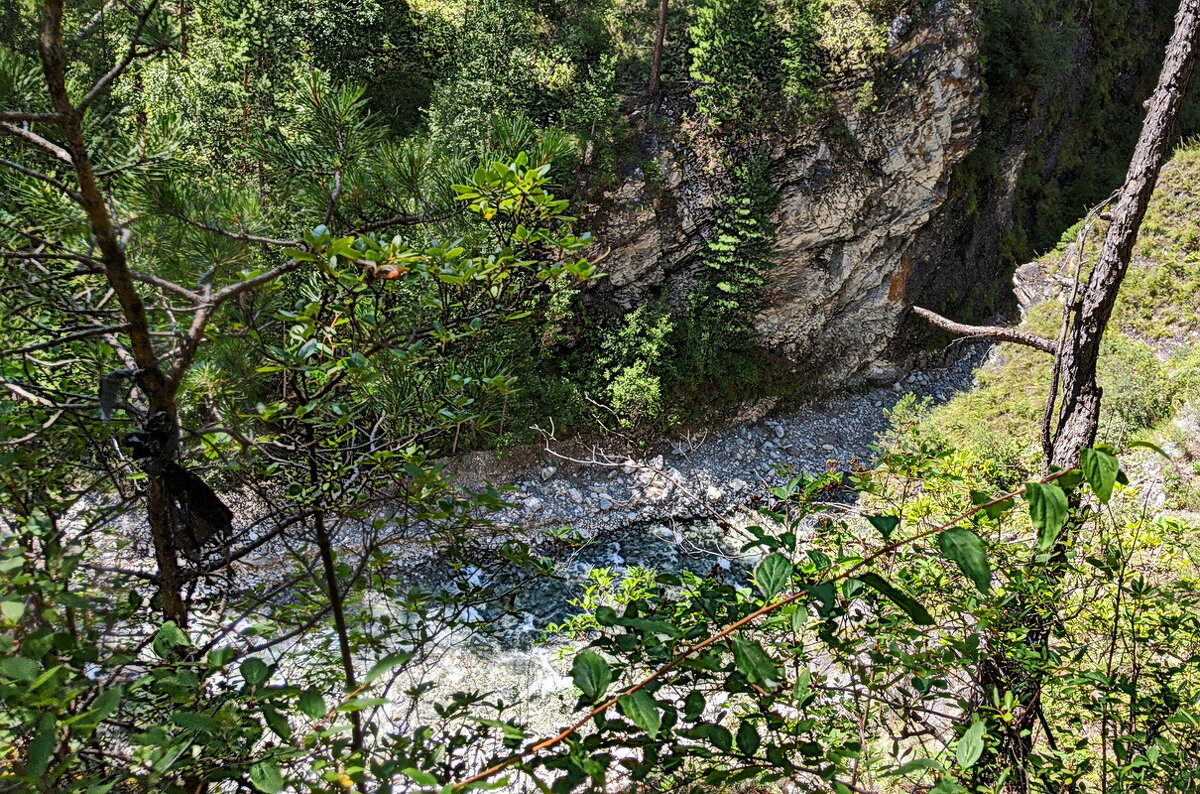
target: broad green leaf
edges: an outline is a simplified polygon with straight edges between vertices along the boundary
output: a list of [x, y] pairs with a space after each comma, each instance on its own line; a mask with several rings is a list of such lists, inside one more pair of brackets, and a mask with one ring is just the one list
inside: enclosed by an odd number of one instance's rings
[[990, 506], [985, 509], [985, 514], [993, 520], [998, 519], [1013, 507], [1015, 503], [1012, 498], [1008, 498]]
[[239, 668], [242, 677], [246, 683], [252, 686], [256, 686], [266, 681], [269, 676], [269, 666], [260, 659], [255, 657], [251, 657], [243, 661]]
[[1167, 720], [1168, 723], [1189, 726], [1195, 728], [1200, 728], [1200, 713], [1190, 711], [1180, 708], [1172, 717]]
[[758, 685], [768, 690], [774, 690], [780, 685], [781, 679], [780, 673], [774, 663], [758, 642], [746, 640], [735, 636], [732, 641], [734, 660], [737, 668], [750, 682]]
[[1119, 469], [1119, 462], [1115, 457], [1104, 452], [1086, 447], [1081, 453], [1081, 466], [1083, 473], [1096, 496], [1103, 504], [1109, 502]]
[[1051, 548], [1057, 539], [1067, 518], [1068, 502], [1065, 492], [1056, 485], [1031, 482], [1026, 484], [1025, 497], [1029, 504], [1031, 519], [1038, 531], [1038, 544], [1040, 550], [1045, 551]]
[[35, 734], [27, 747], [26, 773], [32, 776], [40, 776], [46, 769], [52, 754], [58, 743], [57, 730], [54, 714], [47, 712], [41, 715]]
[[[994, 520], [999, 518], [1012, 507], [1014, 503], [1012, 499], [1008, 498], [984, 508], [985, 515]], [[983, 505], [992, 501], [994, 497], [987, 493], [971, 490], [970, 495], [973, 504], [977, 506]]]
[[286, 742], [290, 742], [292, 733], [290, 726], [285, 718], [273, 707], [264, 705], [262, 708], [262, 713], [267, 726], [281, 739]]
[[809, 670], [806, 668], [801, 670], [797, 676], [792, 689], [792, 699], [797, 701], [802, 700], [809, 694], [811, 686], [812, 676]]
[[736, 736], [737, 745], [739, 750], [746, 756], [753, 756], [757, 751], [761, 744], [761, 738], [756, 728], [751, 722], [744, 720], [739, 726]]
[[414, 653], [406, 652], [389, 654], [381, 659], [368, 671], [363, 680], [363, 685], [369, 685], [380, 677], [396, 667], [406, 664], [414, 657]]
[[101, 722], [117, 708], [124, 693], [122, 686], [116, 686], [105, 690], [96, 697], [91, 705], [91, 711], [87, 721], [94, 724]]
[[267, 760], [258, 762], [251, 766], [249, 774], [250, 780], [254, 787], [265, 794], [276, 794], [283, 790], [284, 782], [278, 766], [272, 761]]
[[384, 705], [388, 703], [387, 698], [373, 697], [356, 697], [345, 701], [336, 707], [339, 712], [350, 712], [359, 711]]
[[327, 707], [321, 692], [314, 688], [309, 688], [301, 692], [299, 699], [298, 705], [300, 709], [304, 714], [312, 719], [316, 720], [324, 717], [327, 712]]
[[936, 761], [932, 759], [915, 759], [904, 764], [891, 772], [887, 773], [890, 776], [909, 774], [913, 772], [930, 770], [943, 771], [943, 767]]
[[25, 604], [21, 601], [4, 601], [0, 603], [0, 614], [6, 619], [13, 622], [20, 620], [25, 611]]
[[207, 733], [215, 733], [218, 729], [216, 722], [211, 718], [206, 715], [188, 711], [175, 713], [171, 717], [171, 721], [176, 725], [183, 728], [195, 730]]
[[832, 584], [827, 582], [808, 587], [810, 595], [817, 601], [817, 612], [820, 617], [828, 617], [833, 613], [836, 602], [836, 591]]
[[39, 666], [37, 662], [31, 659], [17, 656], [0, 659], [0, 674], [19, 681], [32, 681], [38, 676]]
[[762, 560], [757, 567], [754, 574], [755, 583], [766, 599], [771, 599], [785, 589], [791, 578], [793, 570], [792, 562], [778, 553], [769, 555]]
[[527, 732], [514, 724], [499, 720], [479, 717], [472, 717], [473, 721], [479, 724], [499, 729], [505, 738], [514, 741], [520, 741], [526, 738]]
[[1127, 445], [1129, 449], [1139, 448], [1139, 447], [1148, 449], [1169, 461], [1173, 458], [1168, 454], [1159, 446], [1151, 442], [1143, 440], [1135, 440]]
[[983, 543], [977, 535], [969, 529], [959, 527], [946, 530], [938, 535], [938, 547], [946, 557], [957, 564], [962, 571], [975, 585], [980, 592], [986, 594], [990, 591], [991, 578], [992, 574]]
[[707, 740], [712, 745], [725, 752], [731, 751], [733, 744], [733, 737], [729, 730], [717, 724], [706, 722], [698, 725], [689, 732], [690, 737]]
[[956, 750], [956, 760], [961, 768], [968, 769], [978, 761], [982, 754], [984, 747], [984, 738], [986, 734], [986, 725], [982, 722], [975, 722], [966, 731], [959, 740]]
[[790, 619], [791, 627], [794, 632], [798, 632], [802, 631], [809, 617], [807, 610], [803, 604], [796, 604], [791, 612]]
[[639, 690], [633, 694], [620, 696], [618, 703], [621, 711], [648, 735], [651, 739], [656, 738], [661, 725], [661, 719], [657, 702], [652, 696], [643, 690]]
[[886, 597], [907, 614], [917, 625], [934, 625], [933, 618], [922, 605], [906, 593], [890, 584], [876, 573], [866, 573], [857, 577], [864, 583]]
[[173, 648], [190, 646], [190, 641], [187, 635], [178, 627], [174, 621], [166, 621], [159, 629], [152, 644], [155, 653], [161, 658], [168, 656]]
[[572, 667], [571, 673], [573, 682], [581, 691], [588, 702], [594, 703], [602, 697], [611, 683], [613, 678], [610, 666], [599, 654], [590, 650], [585, 650], [576, 655]]
[[868, 520], [874, 528], [878, 530], [883, 537], [885, 541], [889, 541], [892, 535], [900, 523], [900, 519], [895, 516], [869, 516]]
[[428, 772], [410, 767], [401, 770], [401, 773], [408, 777], [418, 784], [424, 786], [428, 787], [439, 786], [439, 781], [435, 776]]

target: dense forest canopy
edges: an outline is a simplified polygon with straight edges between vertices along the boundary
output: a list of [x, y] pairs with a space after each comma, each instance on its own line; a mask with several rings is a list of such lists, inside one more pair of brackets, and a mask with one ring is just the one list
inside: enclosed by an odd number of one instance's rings
[[[1197, 448], [1200, 148], [1180, 138], [1195, 122], [1186, 91], [1200, 37], [1200, 1], [1144, 3], [1149, 36], [1119, 24], [1122, 4], [802, 0], [413, 0], [80, 0], [11, 0], [0, 11], [0, 793], [530, 791], [1135, 792], [1200, 790], [1200, 550]], [[819, 373], [759, 339], [796, 201], [793, 153], [813, 151], [811, 182], [831, 187], [886, 169], [865, 141], [870, 127], [920, 122], [911, 85], [926, 52], [962, 54], [932, 92], [956, 90], [974, 120], [929, 208], [940, 241], [983, 258], [973, 285], [968, 263], [941, 262], [921, 293], [906, 293], [909, 263], [863, 290], [895, 304], [904, 366], [927, 366], [945, 339], [994, 342], [986, 367], [944, 406], [892, 386], [842, 394], [887, 426], [877, 438], [838, 415], [821, 420], [872, 449], [869, 460], [819, 438], [790, 437], [787, 412], [813, 396]], [[588, 229], [646, 205], [661, 218], [698, 205], [693, 242], [661, 238], [679, 267], [624, 306], [606, 266], [622, 254]], [[1004, 314], [996, 278], [1017, 270], [1021, 322]], [[672, 548], [651, 568], [624, 559], [629, 541]], [[773, 429], [762, 449], [728, 451], [748, 426]], [[819, 267], [850, 269], [854, 259], [831, 240]], [[971, 30], [959, 41], [938, 38], [949, 17]], [[888, 156], [926, 164], [933, 153], [902, 148]], [[687, 155], [692, 183], [662, 164]], [[516, 657], [527, 678], [504, 678]]]

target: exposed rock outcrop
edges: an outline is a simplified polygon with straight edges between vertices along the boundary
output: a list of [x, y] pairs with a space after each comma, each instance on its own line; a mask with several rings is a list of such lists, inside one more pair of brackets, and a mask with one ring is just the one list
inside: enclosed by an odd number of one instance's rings
[[[825, 387], [892, 375], [908, 368], [932, 336], [926, 323], [906, 320], [908, 307], [916, 302], [967, 323], [1000, 314], [1017, 315], [1009, 284], [1014, 268], [1051, 244], [1086, 209], [1119, 184], [1140, 124], [1138, 107], [1153, 86], [1173, 8], [1140, 2], [1117, 8], [1070, 0], [986, 5], [966, 0], [938, 0], [889, 26], [889, 64], [875, 93], [884, 106], [867, 110], [857, 107], [862, 85], [836, 86], [834, 120], [802, 130], [763, 133], [759, 141], [771, 154], [770, 178], [778, 188], [776, 268], [769, 275], [768, 305], [757, 320], [763, 347]], [[712, 152], [723, 144], [699, 129], [685, 100], [668, 96], [657, 119], [638, 128], [640, 160], [615, 188], [593, 198], [586, 222], [611, 254], [604, 266], [611, 278], [595, 286], [595, 295], [626, 311], [660, 297], [682, 306], [719, 201], [732, 190], [726, 172]], [[1196, 128], [1195, 105], [1182, 134]]]
[[[840, 130], [827, 127], [800, 132], [793, 142], [772, 142], [771, 172], [780, 192], [775, 218], [777, 240], [765, 310], [757, 320], [763, 346], [830, 383], [891, 374], [885, 354], [908, 305], [907, 278], [914, 259], [930, 255], [920, 233], [945, 200], [953, 169], [978, 142], [981, 90], [975, 18], [964, 3], [944, 2], [893, 47], [892, 60], [905, 78], [881, 109], [857, 108], [853, 87], [837, 95]], [[638, 168], [607, 196], [592, 228], [603, 245], [614, 251], [604, 265], [610, 276], [602, 290], [619, 306], [632, 308], [663, 292], [678, 302], [689, 288], [690, 266], [703, 243], [714, 208], [728, 187], [722, 169], [712, 167], [701, 146], [667, 138], [646, 138], [654, 179]]]

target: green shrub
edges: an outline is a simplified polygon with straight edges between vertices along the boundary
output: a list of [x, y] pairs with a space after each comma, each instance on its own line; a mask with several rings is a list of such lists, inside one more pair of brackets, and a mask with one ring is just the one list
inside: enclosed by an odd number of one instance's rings
[[707, 379], [718, 379], [743, 365], [747, 354], [754, 344], [754, 317], [763, 306], [764, 272], [772, 267], [771, 255], [774, 237], [771, 214], [777, 203], [777, 194], [768, 177], [769, 161], [761, 153], [735, 169], [736, 189], [724, 198], [704, 248], [700, 253], [695, 282], [677, 334], [683, 377], [693, 383]]
[[674, 327], [673, 317], [664, 306], [642, 306], [626, 316], [621, 327], [614, 333], [603, 338], [594, 371], [602, 393], [623, 427], [631, 427], [658, 416], [662, 408], [662, 377], [670, 351], [669, 337]]
[[694, 90], [698, 107], [716, 126], [735, 120], [751, 122], [759, 116], [764, 98], [780, 93], [783, 86], [783, 62], [786, 56], [783, 32], [762, 0], [708, 0], [698, 9], [695, 22], [689, 31], [692, 41], [690, 75], [700, 85]]

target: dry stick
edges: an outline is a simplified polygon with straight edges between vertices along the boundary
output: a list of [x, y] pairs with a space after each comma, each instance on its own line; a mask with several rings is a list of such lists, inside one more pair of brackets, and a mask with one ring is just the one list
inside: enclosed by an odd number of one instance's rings
[[1052, 355], [1056, 353], [1058, 346], [1057, 341], [1018, 329], [999, 326], [980, 326], [958, 323], [923, 307], [913, 306], [912, 311], [934, 325], [963, 337], [972, 338], [984, 338], [1024, 345]]
[[[487, 769], [453, 785], [459, 788], [490, 778], [528, 756], [562, 743], [590, 721], [616, 704], [621, 697], [635, 693], [664, 676], [694, 654], [723, 640], [760, 617], [778, 610], [802, 599], [809, 594], [806, 588], [758, 609], [697, 644], [680, 652], [669, 661], [638, 682], [596, 706], [570, 726], [555, 736], [532, 744]], [[836, 576], [814, 582], [809, 587], [842, 580], [878, 559], [898, 549], [950, 529], [981, 511], [1015, 498], [1025, 493], [1027, 488], [1023, 487], [976, 506], [950, 521], [918, 533], [914, 536], [889, 543]], [[1043, 484], [1052, 482], [1068, 474], [1072, 470], [1061, 470], [1038, 481]]]

